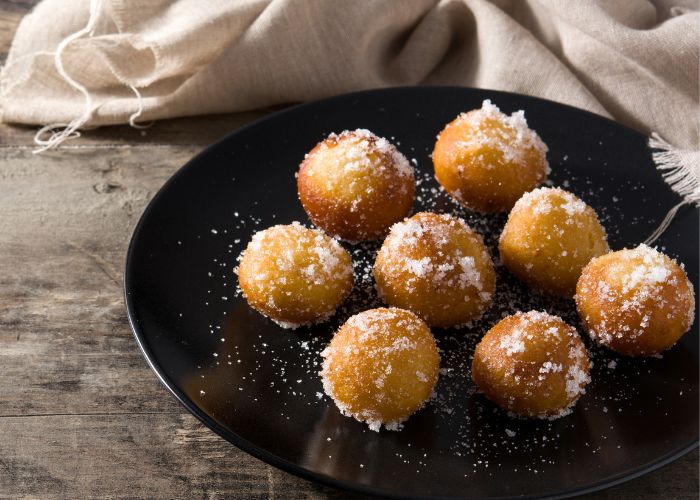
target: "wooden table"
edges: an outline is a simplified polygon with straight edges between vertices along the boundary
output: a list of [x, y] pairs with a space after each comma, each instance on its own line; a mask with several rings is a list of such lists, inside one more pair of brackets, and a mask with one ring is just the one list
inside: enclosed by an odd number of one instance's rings
[[[130, 234], [147, 202], [172, 173], [205, 146], [265, 112], [164, 121], [145, 131], [116, 126], [89, 132], [54, 151], [32, 155], [34, 128], [0, 125], [0, 497], [41, 497], [84, 498], [88, 497], [239, 498], [355, 498], [281, 472], [238, 450], [199, 424], [156, 379], [139, 352], [127, 322], [122, 293], [122, 269]], [[698, 451], [656, 472], [588, 498], [698, 498]], [[0, 65], [4, 62], [15, 27], [32, 5], [32, 1], [0, 1]]]

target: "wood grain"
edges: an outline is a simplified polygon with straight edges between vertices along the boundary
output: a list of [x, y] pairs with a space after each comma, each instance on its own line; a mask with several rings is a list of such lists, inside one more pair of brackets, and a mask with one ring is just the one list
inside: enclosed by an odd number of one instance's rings
[[[282, 107], [241, 113], [187, 117], [154, 122], [149, 128], [140, 130], [127, 126], [111, 126], [83, 131], [79, 140], [67, 140], [62, 148], [84, 148], [88, 146], [128, 146], [133, 145], [154, 146], [169, 145], [204, 146], [212, 143], [238, 128], [281, 108]], [[0, 147], [16, 147], [34, 148], [34, 135], [39, 126], [32, 126], [0, 123]]]
[[[293, 477], [243, 453], [200, 425], [159, 383], [142, 358], [127, 324], [121, 290], [122, 269], [129, 236], [145, 205], [168, 177], [204, 146], [270, 110], [164, 121], [143, 132], [126, 127], [108, 127], [88, 132], [55, 151], [36, 156], [31, 153], [34, 128], [0, 124], [0, 498], [301, 498], [358, 498]], [[665, 468], [615, 488], [585, 497], [592, 499], [698, 498], [698, 455], [697, 450]], [[0, 1], [0, 65], [4, 61], [14, 29], [36, 0]]]
[[136, 349], [125, 317], [121, 286], [123, 261], [130, 232], [146, 203], [161, 184], [195, 152], [193, 148], [135, 148], [126, 150], [116, 149], [69, 150], [60, 150], [39, 157], [24, 149], [3, 150], [3, 164], [0, 173], [0, 214], [0, 255], [11, 257], [0, 259], [0, 289], [5, 300], [0, 302], [0, 368], [2, 384], [0, 415], [179, 411], [179, 407], [162, 389]]
[[[91, 498], [260, 498], [319, 499], [334, 494], [326, 489], [272, 468], [229, 445], [202, 426], [192, 416], [179, 414], [140, 414], [136, 415], [82, 415], [39, 417], [5, 417], [2, 421], [3, 435], [11, 434], [14, 439], [0, 439], [0, 495], [4, 498], [32, 497]], [[349, 500], [352, 495], [341, 495]]]
[[[233, 498], [320, 499], [329, 498], [352, 500], [361, 496], [337, 492], [295, 477], [270, 467], [242, 452], [216, 436], [189, 415], [175, 414], [137, 414], [133, 415], [73, 415], [18, 417], [4, 417], [0, 422], [4, 436], [0, 440], [0, 498], [28, 497], [93, 498]], [[672, 466], [627, 484], [583, 498], [594, 499], [644, 498], [685, 499], [697, 498], [697, 480], [692, 480], [692, 454]]]

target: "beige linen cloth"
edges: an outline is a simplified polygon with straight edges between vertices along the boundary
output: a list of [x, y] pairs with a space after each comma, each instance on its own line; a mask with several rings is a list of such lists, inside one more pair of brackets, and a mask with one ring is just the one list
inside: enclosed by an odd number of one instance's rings
[[[401, 85], [432, 84], [462, 85], [519, 92], [562, 102], [613, 118], [643, 132], [657, 131], [677, 148], [699, 150], [699, 74], [700, 18], [697, 0], [390, 0], [386, 1], [358, 0], [44, 0], [22, 21], [1, 74], [0, 103], [3, 121], [30, 124], [64, 124], [83, 116], [81, 127], [126, 123], [132, 117], [140, 122], [196, 114], [242, 111], [278, 104], [305, 101], [360, 89]], [[66, 37], [81, 30], [77, 35], [61, 44]]]

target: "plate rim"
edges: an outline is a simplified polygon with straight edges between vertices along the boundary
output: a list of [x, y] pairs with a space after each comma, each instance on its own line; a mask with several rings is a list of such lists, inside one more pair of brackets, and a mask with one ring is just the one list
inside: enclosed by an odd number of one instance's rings
[[637, 130], [604, 116], [574, 106], [543, 98], [517, 93], [483, 88], [443, 85], [403, 86], [375, 88], [341, 94], [297, 104], [272, 112], [226, 134], [214, 142], [206, 146], [175, 171], [161, 186], [143, 210], [129, 240], [122, 278], [122, 287], [129, 326], [145, 360], [158, 379], [185, 408], [204, 425], [221, 437], [241, 450], [262, 461], [277, 468], [307, 480], [351, 492], [391, 498], [446, 500], [462, 498], [501, 500], [543, 498], [552, 500], [571, 497], [599, 491], [622, 484], [659, 469], [675, 461], [700, 446], [700, 436], [662, 456], [628, 472], [622, 472], [611, 477], [586, 485], [535, 496], [470, 497], [402, 495], [384, 491], [360, 483], [341, 480], [327, 474], [311, 471], [264, 449], [222, 426], [205, 413], [173, 383], [156, 362], [141, 328], [136, 319], [135, 305], [131, 297], [131, 286], [130, 269], [135, 244], [144, 222], [162, 194], [175, 180], [197, 163], [199, 159], [232, 137], [266, 122], [303, 108], [367, 94], [388, 93], [399, 91], [475, 91], [521, 98], [567, 108], [590, 115], [599, 120], [606, 121], [642, 137], [647, 137]]

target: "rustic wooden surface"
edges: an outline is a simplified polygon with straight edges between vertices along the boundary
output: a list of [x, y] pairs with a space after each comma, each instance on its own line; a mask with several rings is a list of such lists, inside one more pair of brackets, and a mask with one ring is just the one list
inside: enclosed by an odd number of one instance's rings
[[[245, 454], [204, 428], [179, 405], [150, 371], [133, 340], [125, 315], [121, 286], [123, 261], [130, 234], [146, 203], [173, 172], [206, 145], [264, 112], [164, 121], [143, 132], [122, 126], [92, 131], [56, 150], [35, 157], [32, 153], [33, 128], [0, 125], [0, 498], [30, 497], [265, 498], [356, 498], [288, 475]], [[584, 497], [590, 499], [698, 498], [698, 455], [697, 450], [667, 467], [609, 490]], [[0, 1], [0, 65], [4, 60], [17, 23], [35, 1]]]

